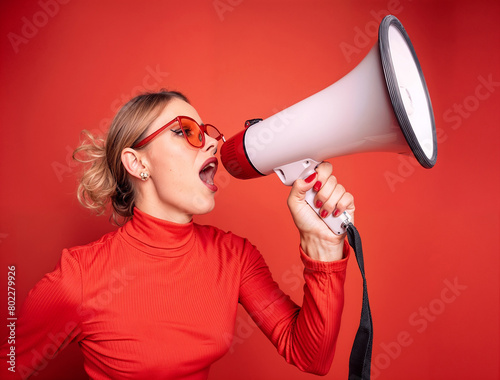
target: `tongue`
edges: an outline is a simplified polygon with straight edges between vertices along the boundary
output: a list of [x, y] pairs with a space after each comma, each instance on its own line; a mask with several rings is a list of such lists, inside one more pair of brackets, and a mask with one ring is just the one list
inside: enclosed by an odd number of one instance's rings
[[213, 183], [213, 172], [212, 168], [208, 168], [206, 169], [201, 171], [199, 175], [202, 181], [204, 182], [212, 185]]

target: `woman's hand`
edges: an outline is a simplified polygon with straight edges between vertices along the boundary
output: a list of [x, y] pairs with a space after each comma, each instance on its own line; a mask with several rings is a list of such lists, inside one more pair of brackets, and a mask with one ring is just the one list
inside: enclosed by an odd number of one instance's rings
[[[345, 234], [341, 235], [335, 235], [321, 219], [330, 215], [337, 216], [346, 211], [350, 214], [354, 223], [354, 199], [337, 180], [332, 174], [332, 164], [323, 161], [316, 169], [316, 173], [305, 180], [296, 179], [288, 198], [288, 205], [295, 223], [300, 233], [301, 247], [312, 259], [323, 261], [332, 261], [342, 259]], [[316, 207], [320, 208], [320, 216], [305, 202], [305, 193], [312, 188], [317, 193], [314, 199]]]

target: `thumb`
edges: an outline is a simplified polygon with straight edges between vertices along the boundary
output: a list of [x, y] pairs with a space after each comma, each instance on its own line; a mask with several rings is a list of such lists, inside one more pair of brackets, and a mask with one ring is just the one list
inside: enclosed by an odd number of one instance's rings
[[297, 202], [302, 202], [305, 200], [306, 192], [311, 189], [314, 185], [316, 181], [317, 177], [317, 173], [315, 172], [309, 176], [305, 180], [297, 179], [294, 183], [291, 190], [290, 195], [290, 200], [294, 199], [293, 200]]

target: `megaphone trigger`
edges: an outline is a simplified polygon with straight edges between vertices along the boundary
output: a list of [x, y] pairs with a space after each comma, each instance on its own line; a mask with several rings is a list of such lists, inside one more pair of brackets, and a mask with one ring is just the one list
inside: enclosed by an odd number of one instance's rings
[[305, 159], [282, 165], [273, 169], [280, 179], [285, 185], [290, 186], [294, 183], [295, 180], [299, 178], [304, 179], [308, 177], [315, 172], [315, 168], [321, 163], [309, 158]]

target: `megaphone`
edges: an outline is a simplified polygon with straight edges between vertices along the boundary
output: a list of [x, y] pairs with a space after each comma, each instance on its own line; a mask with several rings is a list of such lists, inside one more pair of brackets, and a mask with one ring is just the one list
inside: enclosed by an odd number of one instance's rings
[[[339, 156], [367, 152], [389, 152], [413, 154], [424, 168], [433, 168], [437, 158], [437, 148], [435, 124], [431, 101], [421, 67], [409, 37], [400, 21], [393, 14], [382, 19], [379, 29], [378, 41], [358, 66], [340, 80], [321, 91], [264, 120], [258, 119], [248, 120], [245, 124], [245, 129], [228, 140], [221, 148], [221, 161], [228, 172], [236, 178], [247, 179], [264, 176], [275, 172], [285, 185], [291, 185], [298, 178], [305, 178], [314, 172], [315, 167], [323, 160]], [[330, 216], [324, 221], [337, 234], [343, 234], [349, 221], [349, 215], [345, 213], [337, 217]], [[313, 209], [319, 213], [313, 202], [314, 194], [311, 189], [306, 196], [306, 200]]]

